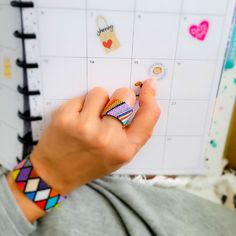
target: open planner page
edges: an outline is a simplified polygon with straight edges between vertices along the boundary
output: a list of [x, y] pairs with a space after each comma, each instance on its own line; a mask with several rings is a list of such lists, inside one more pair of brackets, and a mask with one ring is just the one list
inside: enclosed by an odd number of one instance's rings
[[158, 79], [157, 100], [161, 107], [162, 113], [151, 138], [131, 163], [121, 169], [118, 173], [141, 174], [194, 174], [205, 172], [205, 152], [206, 146], [209, 142], [208, 137], [214, 106], [221, 77], [221, 73], [232, 21], [235, 1], [233, 0], [98, 0], [33, 0], [34, 8], [23, 9], [23, 20], [25, 32], [34, 32], [37, 36], [36, 40], [26, 40], [27, 62], [38, 62], [40, 68], [27, 70], [30, 89], [41, 89], [41, 96], [35, 96], [31, 98], [31, 114], [35, 116], [42, 115], [44, 120], [32, 123], [34, 140], [37, 140], [50, 119], [50, 113], [63, 102], [75, 96], [82, 95], [92, 88], [98, 86], [106, 87], [110, 94], [116, 89], [123, 86], [132, 88], [138, 94], [140, 82], [150, 77]]
[[9, 0], [0, 0], [0, 164], [8, 168], [14, 167], [17, 157], [21, 158], [22, 154], [22, 144], [18, 142], [17, 135], [23, 135], [23, 121], [18, 118], [17, 113], [18, 110], [23, 111], [23, 96], [17, 93], [17, 85], [21, 85], [23, 82], [22, 70], [18, 68], [15, 64], [16, 59], [22, 57], [22, 46], [21, 41], [13, 36], [14, 30], [21, 30], [20, 15], [19, 10], [11, 7]]

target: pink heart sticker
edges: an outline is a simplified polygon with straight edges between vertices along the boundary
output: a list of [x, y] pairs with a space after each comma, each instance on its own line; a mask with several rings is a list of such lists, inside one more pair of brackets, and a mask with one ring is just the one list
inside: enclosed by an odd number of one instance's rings
[[190, 26], [189, 31], [189, 32], [191, 35], [193, 37], [201, 41], [203, 41], [205, 38], [208, 32], [209, 26], [209, 22], [205, 20], [203, 21], [198, 25], [194, 25]]

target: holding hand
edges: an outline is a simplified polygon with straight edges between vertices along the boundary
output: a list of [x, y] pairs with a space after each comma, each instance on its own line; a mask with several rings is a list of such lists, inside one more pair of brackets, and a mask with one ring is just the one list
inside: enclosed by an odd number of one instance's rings
[[52, 115], [52, 120], [50, 124], [43, 133], [37, 146], [36, 146], [29, 159], [22, 161], [7, 178], [10, 187], [19, 205], [27, 218], [32, 222], [41, 217], [49, 210], [58, 205], [64, 197], [78, 187], [91, 181], [109, 174], [117, 170], [130, 161], [151, 136], [154, 127], [160, 115], [160, 110], [156, 103], [155, 93], [156, 83], [155, 79], [150, 79], [145, 81], [141, 89], [139, 97], [139, 109], [135, 115], [131, 124], [127, 125], [127, 121], [132, 112], [136, 99], [134, 92], [128, 88], [121, 88], [115, 91], [110, 100], [107, 93], [103, 88], [96, 88], [89, 91], [87, 95], [72, 99], [59, 107]]
[[[52, 116], [52, 122], [44, 132], [37, 146], [31, 156], [31, 160], [36, 170], [42, 178], [59, 192], [66, 195], [76, 188], [92, 180], [105, 176], [118, 169], [130, 161], [151, 136], [154, 127], [160, 115], [160, 110], [156, 103], [155, 92], [156, 82], [153, 78], [145, 81], [141, 89], [139, 99], [140, 107], [131, 124], [124, 128], [118, 119], [108, 116], [101, 117], [104, 108], [109, 101], [108, 93], [102, 88], [96, 88], [89, 91], [87, 95], [70, 100], [57, 109]], [[111, 99], [119, 99], [126, 102], [130, 107], [134, 107], [136, 97], [133, 91], [127, 88], [120, 88], [114, 92]]]

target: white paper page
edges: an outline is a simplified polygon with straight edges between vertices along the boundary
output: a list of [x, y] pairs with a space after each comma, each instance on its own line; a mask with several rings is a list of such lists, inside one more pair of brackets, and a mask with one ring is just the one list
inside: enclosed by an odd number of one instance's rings
[[0, 164], [10, 169], [16, 164], [16, 157], [22, 158], [22, 144], [17, 141], [17, 134], [23, 135], [23, 121], [18, 118], [17, 113], [18, 110], [23, 110], [23, 98], [17, 91], [17, 85], [21, 85], [23, 81], [22, 72], [15, 64], [16, 59], [22, 57], [22, 49], [21, 40], [17, 39], [12, 35], [15, 30], [20, 30], [21, 25], [20, 20], [20, 12], [18, 8], [14, 8], [10, 6], [10, 0], [0, 0]]
[[43, 115], [43, 122], [33, 122], [33, 131], [34, 139], [38, 139], [45, 126], [50, 120], [50, 113], [63, 102], [75, 96], [82, 95], [90, 89], [97, 86], [105, 87], [111, 95], [116, 88], [124, 86], [130, 87], [138, 93], [138, 89], [134, 84], [138, 81], [142, 81], [151, 76], [158, 78], [158, 94], [157, 99], [162, 111], [161, 117], [150, 140], [131, 163], [119, 171], [119, 173], [142, 174], [188, 174], [203, 173], [205, 169], [205, 161], [204, 154], [208, 140], [208, 134], [210, 126], [226, 48], [229, 35], [235, 0], [223, 0], [219, 1], [211, 0], [137, 0], [76, 0], [34, 0], [34, 8], [24, 10], [24, 27], [27, 32], [36, 32], [37, 40], [28, 41], [26, 47], [28, 62], [39, 62], [39, 69], [28, 70], [29, 81], [31, 89], [40, 89], [42, 94], [31, 99], [32, 115]]

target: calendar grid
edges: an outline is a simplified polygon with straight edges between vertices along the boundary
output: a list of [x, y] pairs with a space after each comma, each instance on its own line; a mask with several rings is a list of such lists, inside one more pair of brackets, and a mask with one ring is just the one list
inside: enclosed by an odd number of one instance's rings
[[[131, 59], [131, 57], [108, 57], [92, 56], [94, 57], [86, 56], [67, 56], [45, 55], [41, 55], [40, 58], [66, 58], [73, 58], [90, 59], [107, 59], [111, 60], [122, 59], [120, 60], [125, 59], [123, 60]], [[158, 60], [175, 61], [179, 60], [184, 61], [207, 61], [205, 62], [212, 61], [216, 61], [216, 59], [202, 59], [204, 60], [196, 59], [186, 59], [188, 58], [180, 59], [167, 58], [163, 58], [151, 57], [153, 58], [132, 57], [133, 60]]]
[[[165, 136], [166, 138], [167, 136], [167, 132], [169, 119], [170, 107], [171, 97], [173, 82], [174, 72], [175, 68], [175, 64], [174, 63], [171, 82], [170, 88], [169, 99], [169, 101], [167, 115], [167, 120], [165, 128]], [[177, 49], [179, 41], [179, 37], [181, 21], [182, 12], [184, 1], [185, 0], [182, 0], [181, 2], [181, 6], [180, 10], [181, 8], [179, 15], [179, 20], [178, 25], [179, 25], [177, 34], [177, 38], [175, 48], [174, 61], [176, 60], [177, 53]], [[165, 137], [164, 145], [164, 152], [162, 160], [162, 166], [164, 166], [164, 164], [166, 153], [166, 146], [167, 140]]]
[[86, 0], [86, 10], [85, 8], [86, 14], [85, 13], [86, 21], [86, 59], [87, 57], [86, 64], [86, 73], [87, 89], [87, 93], [89, 89], [88, 80], [88, 72], [89, 74], [88, 70], [89, 72], [88, 63], [88, 8], [87, 4], [88, 4]]
[[[191, 12], [191, 6], [186, 8], [186, 0], [177, 1], [174, 7], [169, 9], [180, 9], [176, 11], [156, 11], [154, 6], [153, 11], [147, 10], [140, 11], [140, 0], [133, 0], [126, 6], [114, 2], [114, 6], [120, 9], [128, 7], [133, 10], [119, 10], [115, 9], [90, 7], [88, 1], [83, 1], [86, 7], [80, 8], [64, 7], [67, 3], [60, 7], [38, 7], [38, 34], [41, 41], [36, 40], [40, 47], [40, 53], [39, 57], [42, 82], [42, 95], [44, 106], [45, 125], [49, 120], [49, 115], [51, 111], [63, 102], [78, 94], [78, 87], [81, 93], [87, 91], [93, 87], [102, 86], [106, 88], [108, 92], [112, 92], [119, 87], [129, 87], [133, 89], [139, 89], [134, 86], [135, 82], [140, 81], [152, 76], [154, 66], [161, 65], [164, 72], [162, 78], [158, 78], [158, 84], [157, 99], [163, 107], [163, 115], [151, 138], [151, 142], [147, 151], [154, 162], [154, 154], [157, 149], [159, 154], [155, 158], [155, 164], [161, 168], [172, 170], [171, 158], [176, 154], [183, 155], [190, 167], [192, 165], [183, 149], [187, 148], [196, 168], [200, 167], [199, 151], [203, 146], [203, 137], [206, 133], [206, 118], [208, 119], [210, 92], [218, 74], [212, 70], [217, 66], [220, 48], [216, 53], [217, 42], [222, 42], [222, 38], [212, 40], [212, 31], [216, 35], [224, 32], [223, 17], [226, 13], [207, 13]], [[111, 38], [120, 41], [115, 49], [107, 50], [106, 45], [108, 38], [103, 38], [98, 35], [100, 28], [96, 18], [103, 17], [107, 23], [101, 29], [113, 27]], [[210, 24], [209, 32], [205, 40], [200, 40], [190, 33], [190, 26], [198, 27], [206, 19]], [[62, 88], [55, 89], [55, 83], [63, 84]], [[52, 35], [46, 35], [46, 28], [52, 30]], [[55, 47], [57, 43], [61, 50]], [[75, 21], [77, 26], [72, 27]], [[143, 169], [152, 169], [143, 166]], [[110, 2], [106, 2], [111, 7]], [[45, 10], [45, 14], [40, 13]], [[67, 46], [64, 42], [69, 42]], [[44, 62], [45, 58], [49, 62]]]
[[[92, 8], [85, 7], [87, 8], [72, 7], [74, 8], [67, 7], [63, 7], [63, 11], [64, 10], [82, 11], [86, 11], [86, 10], [90, 11], [103, 12], [117, 12], [119, 13], [124, 12], [129, 13], [133, 13], [137, 12], [143, 14], [161, 14], [166, 15], [177, 14], [178, 16], [179, 12], [175, 11], [171, 12], [167, 11], [149, 11], [133, 10], [117, 10], [106, 8], [102, 9]], [[60, 7], [54, 7], [56, 6], [50, 7], [46, 6], [48, 7], [39, 6], [38, 9], [45, 9], [61, 10], [62, 8]], [[203, 16], [206, 14], [201, 13], [189, 12], [185, 11], [187, 12], [183, 12], [183, 14], [190, 14], [194, 16]], [[209, 13], [206, 15], [212, 16], [224, 16], [224, 14], [219, 14]]]
[[130, 80], [129, 85], [131, 89], [132, 87], [132, 83], [131, 85], [132, 81], [133, 63], [133, 58], [134, 42], [134, 33], [135, 27], [136, 11], [136, 0], [134, 2], [133, 20], [133, 25], [132, 40], [132, 47], [131, 51], [130, 66]]

